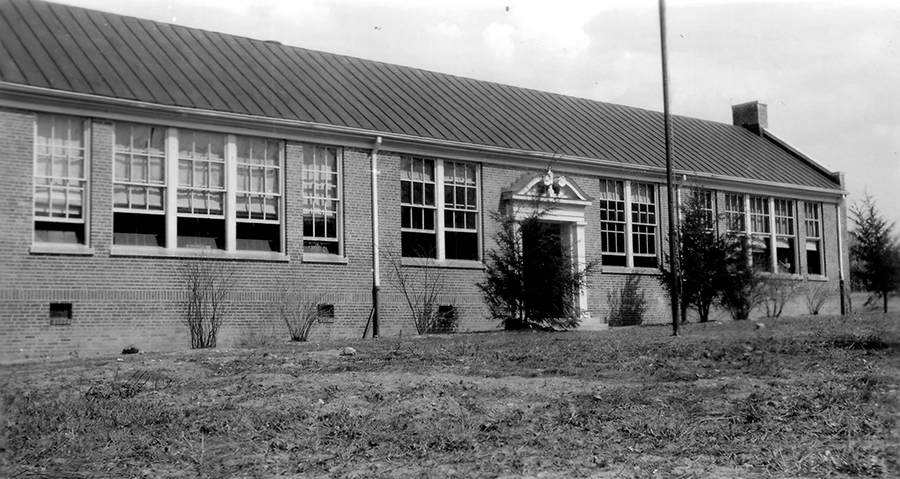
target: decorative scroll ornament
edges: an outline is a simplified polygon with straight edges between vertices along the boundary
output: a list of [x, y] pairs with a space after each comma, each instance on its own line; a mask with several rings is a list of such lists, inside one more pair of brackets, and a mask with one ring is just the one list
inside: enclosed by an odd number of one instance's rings
[[552, 198], [565, 197], [560, 195], [563, 190], [568, 184], [566, 177], [562, 175], [556, 177], [549, 166], [542, 178], [542, 188], [540, 188], [540, 196]]

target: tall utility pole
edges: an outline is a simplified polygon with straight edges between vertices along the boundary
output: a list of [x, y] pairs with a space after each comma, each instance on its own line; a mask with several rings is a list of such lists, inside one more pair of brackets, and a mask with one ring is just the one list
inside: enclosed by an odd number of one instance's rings
[[667, 188], [669, 227], [669, 233], [668, 237], [670, 249], [671, 291], [671, 303], [673, 327], [673, 335], [678, 336], [679, 332], [679, 301], [680, 291], [678, 249], [678, 218], [675, 207], [675, 185], [673, 169], [674, 143], [672, 123], [669, 107], [667, 56], [665, 10], [665, 0], [659, 0], [659, 6], [661, 41], [662, 75], [666, 154]]

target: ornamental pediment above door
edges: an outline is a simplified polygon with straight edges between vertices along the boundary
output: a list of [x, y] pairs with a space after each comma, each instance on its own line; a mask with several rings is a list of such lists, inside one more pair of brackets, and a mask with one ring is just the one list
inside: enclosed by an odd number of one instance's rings
[[532, 214], [539, 208], [543, 219], [551, 221], [571, 223], [586, 225], [585, 208], [591, 204], [593, 199], [585, 194], [583, 189], [573, 180], [563, 175], [557, 175], [549, 167], [544, 174], [531, 174], [524, 176], [502, 191], [501, 198], [506, 205], [506, 213], [519, 217]]
[[503, 190], [501, 195], [502, 199], [517, 201], [542, 199], [564, 204], [570, 204], [584, 207], [591, 204], [592, 198], [585, 194], [583, 189], [572, 179], [564, 175], [555, 174], [549, 167], [546, 172], [541, 174], [532, 174], [524, 176]]

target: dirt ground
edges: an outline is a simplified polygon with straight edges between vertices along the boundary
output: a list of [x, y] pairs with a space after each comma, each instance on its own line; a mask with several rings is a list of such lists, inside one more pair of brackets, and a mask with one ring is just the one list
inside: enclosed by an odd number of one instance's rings
[[[288, 345], [254, 350], [205, 350], [35, 362], [4, 366], [0, 375], [4, 424], [0, 442], [0, 477], [396, 477], [892, 477], [897, 471], [899, 369], [897, 319], [858, 317], [851, 322], [839, 318], [773, 321], [761, 330], [752, 323], [688, 325], [682, 338], [671, 338], [667, 328], [652, 327], [588, 333], [498, 333]], [[354, 355], [341, 355], [348, 345], [356, 350]]]

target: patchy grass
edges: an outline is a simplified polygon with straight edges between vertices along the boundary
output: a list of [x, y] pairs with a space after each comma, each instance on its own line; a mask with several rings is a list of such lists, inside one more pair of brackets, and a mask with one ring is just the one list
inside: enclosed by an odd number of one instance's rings
[[[165, 353], [6, 366], [0, 375], [2, 432], [0, 436], [0, 477], [250, 476], [417, 477], [525, 476], [560, 477], [714, 477], [829, 476], [898, 477], [900, 363], [900, 315], [860, 315], [849, 317], [785, 318], [767, 321], [761, 330], [751, 322], [690, 324], [677, 339], [664, 327], [629, 328], [595, 333], [488, 333], [274, 346], [261, 349]], [[340, 357], [337, 349], [350, 344], [359, 351], [356, 356]]]

